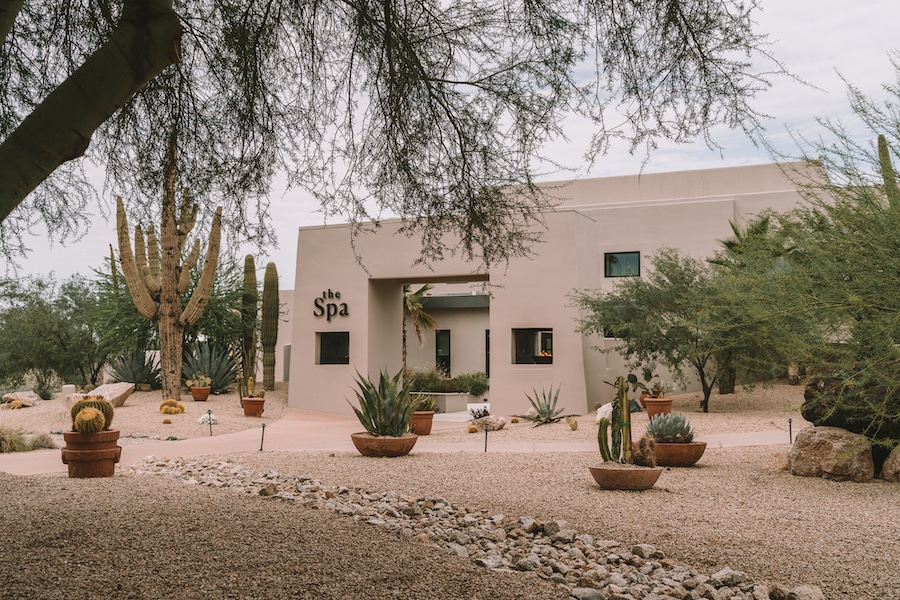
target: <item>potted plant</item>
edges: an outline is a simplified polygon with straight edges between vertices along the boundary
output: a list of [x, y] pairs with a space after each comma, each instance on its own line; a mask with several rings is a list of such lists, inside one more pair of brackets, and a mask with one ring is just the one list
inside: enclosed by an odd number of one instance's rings
[[119, 430], [110, 429], [114, 413], [114, 406], [102, 396], [93, 395], [84, 397], [76, 402], [71, 408], [72, 431], [62, 432], [66, 446], [62, 451], [62, 462], [68, 465], [68, 477], [73, 478], [106, 477], [114, 476], [115, 464], [120, 461], [121, 447], [116, 444], [119, 437]]
[[391, 377], [386, 371], [382, 371], [377, 385], [357, 372], [357, 383], [359, 390], [355, 391], [360, 407], [351, 406], [366, 431], [352, 434], [351, 438], [358, 451], [365, 456], [392, 457], [408, 454], [418, 439], [418, 435], [408, 432], [410, 422], [418, 404], [416, 399], [402, 385], [403, 370]]
[[686, 418], [682, 415], [677, 413], [669, 413], [655, 416], [651, 420], [644, 435], [654, 438], [656, 462], [661, 466], [676, 466], [685, 467], [694, 465], [704, 453], [706, 446], [706, 442], [694, 442], [694, 432]]
[[429, 435], [433, 425], [433, 418], [435, 413], [436, 403], [435, 396], [428, 394], [418, 394], [413, 397], [416, 402], [416, 408], [412, 416], [409, 427], [409, 431], [418, 435]]
[[193, 377], [185, 381], [185, 385], [190, 388], [192, 398], [196, 401], [206, 401], [209, 396], [211, 389], [211, 378], [199, 371], [194, 373]]
[[632, 391], [642, 390], [639, 401], [646, 410], [650, 419], [659, 414], [666, 414], [670, 412], [672, 407], [672, 397], [668, 395], [676, 389], [674, 383], [666, 383], [659, 380], [658, 376], [645, 369], [644, 372], [644, 382], [639, 381], [636, 375], [630, 373], [627, 377], [627, 381], [631, 385]]
[[599, 420], [598, 439], [599, 449], [604, 462], [599, 467], [589, 467], [591, 474], [599, 486], [604, 489], [635, 490], [645, 490], [654, 486], [663, 469], [656, 465], [654, 455], [654, 440], [646, 435], [633, 447], [632, 441], [628, 393], [629, 381], [620, 375], [612, 385], [616, 388], [616, 397], [613, 403], [611, 419], [603, 418]]
[[260, 417], [264, 411], [265, 395], [265, 389], [256, 391], [253, 377], [248, 377], [246, 387], [247, 395], [242, 397], [241, 402], [245, 416]]

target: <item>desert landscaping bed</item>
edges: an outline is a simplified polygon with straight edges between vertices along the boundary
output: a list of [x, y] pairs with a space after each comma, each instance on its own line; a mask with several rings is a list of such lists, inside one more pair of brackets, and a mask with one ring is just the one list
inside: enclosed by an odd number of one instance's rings
[[[666, 470], [652, 491], [636, 493], [599, 490], [586, 469], [600, 460], [598, 453], [513, 454], [503, 453], [415, 453], [399, 459], [372, 459], [346, 452], [310, 453], [262, 452], [228, 455], [235, 466], [288, 476], [306, 475], [329, 485], [449, 499], [454, 505], [540, 520], [564, 519], [575, 530], [630, 545], [651, 543], [669, 560], [711, 574], [725, 567], [745, 572], [756, 581], [819, 585], [827, 598], [900, 598], [900, 486], [878, 480], [863, 484], [791, 476], [786, 471], [788, 418], [795, 434], [804, 424], [798, 412], [802, 389], [778, 384], [724, 397], [712, 396], [711, 414], [698, 413], [699, 398], [688, 393], [676, 398], [675, 410], [687, 413], [699, 436], [731, 432], [784, 430], [784, 446], [709, 448], [696, 468]], [[0, 477], [0, 493], [6, 501], [0, 522], [4, 555], [18, 559], [0, 561], [7, 597], [71, 597], [88, 590], [100, 598], [173, 597], [171, 589], [183, 589], [177, 597], [279, 597], [466, 598], [565, 598], [566, 594], [530, 574], [495, 573], [421, 543], [328, 512], [165, 478], [141, 476], [123, 468], [110, 480], [74, 481], [61, 476]], [[231, 400], [224, 396], [207, 403], [186, 403], [185, 420], [163, 427], [156, 394], [152, 402], [135, 395], [115, 415], [127, 443], [141, 443], [137, 432], [150, 437], [204, 435], [196, 423], [203, 404], [213, 409], [224, 428], [259, 425], [237, 413], [230, 425]], [[596, 439], [593, 415], [583, 415], [575, 432], [564, 422], [535, 428], [522, 422], [490, 434], [496, 439]], [[285, 389], [268, 397], [265, 416], [274, 419], [283, 410]], [[444, 441], [471, 439], [462, 424], [433, 432]], [[633, 419], [638, 432], [645, 417], [638, 413]]]

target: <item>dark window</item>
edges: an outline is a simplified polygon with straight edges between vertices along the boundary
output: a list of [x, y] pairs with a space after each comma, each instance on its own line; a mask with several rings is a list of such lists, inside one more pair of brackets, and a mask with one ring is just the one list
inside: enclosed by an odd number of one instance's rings
[[450, 334], [450, 330], [435, 330], [436, 355], [435, 359], [437, 367], [443, 371], [449, 377], [451, 373], [451, 357]]
[[513, 329], [514, 354], [513, 359], [514, 364], [552, 364], [553, 360], [552, 328], [529, 328], [527, 329]]
[[317, 332], [318, 344], [318, 364], [349, 364], [349, 332]]
[[618, 253], [604, 253], [604, 277], [625, 277], [640, 276], [640, 252], [620, 252]]

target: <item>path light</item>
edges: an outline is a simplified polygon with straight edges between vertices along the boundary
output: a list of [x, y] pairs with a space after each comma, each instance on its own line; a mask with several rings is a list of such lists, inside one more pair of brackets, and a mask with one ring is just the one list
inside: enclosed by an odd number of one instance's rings
[[212, 421], [213, 421], [211, 409], [208, 409], [207, 414], [207, 418], [209, 425], [210, 436], [212, 436]]
[[487, 453], [488, 438], [488, 434], [489, 428], [486, 423], [484, 426], [485, 438], [485, 453]]
[[266, 425], [267, 424], [263, 423], [261, 425], [262, 429], [261, 442], [259, 451], [263, 451], [263, 446], [265, 429]]
[[789, 431], [789, 442], [792, 446], [792, 419], [790, 418], [788, 419]]

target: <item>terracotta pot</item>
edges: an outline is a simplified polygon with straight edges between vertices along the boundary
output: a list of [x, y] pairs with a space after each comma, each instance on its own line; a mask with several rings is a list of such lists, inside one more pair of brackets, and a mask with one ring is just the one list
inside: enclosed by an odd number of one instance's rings
[[637, 491], [649, 489], [654, 486], [663, 470], [663, 467], [647, 467], [609, 462], [597, 467], [588, 467], [596, 483], [603, 489], [620, 490], [633, 490]]
[[393, 457], [406, 455], [410, 452], [418, 439], [418, 435], [411, 433], [407, 433], [400, 437], [384, 436], [377, 436], [368, 432], [351, 433], [351, 438], [355, 446], [360, 453], [365, 456], [378, 457]]
[[118, 429], [112, 429], [90, 434], [84, 434], [74, 431], [62, 432], [66, 445], [62, 450], [62, 462], [68, 465], [68, 477], [73, 478], [109, 477], [114, 475], [115, 463], [119, 462], [121, 454], [121, 447], [116, 444], [120, 433]]
[[264, 411], [264, 406], [265, 398], [250, 397], [242, 398], [242, 405], [245, 416], [254, 417], [261, 417]]
[[659, 414], [665, 414], [671, 412], [673, 397], [662, 397], [656, 398], [648, 396], [649, 397], [644, 398], [645, 407], [649, 418]]
[[410, 422], [409, 431], [418, 435], [429, 435], [432, 430], [434, 411], [415, 411]]
[[210, 394], [211, 388], [209, 385], [204, 387], [191, 387], [190, 389], [193, 400], [198, 401], [206, 401]]
[[706, 448], [707, 442], [673, 443], [665, 443], [655, 442], [655, 454], [657, 465], [661, 466], [680, 467], [688, 467], [694, 465], [702, 456]]

